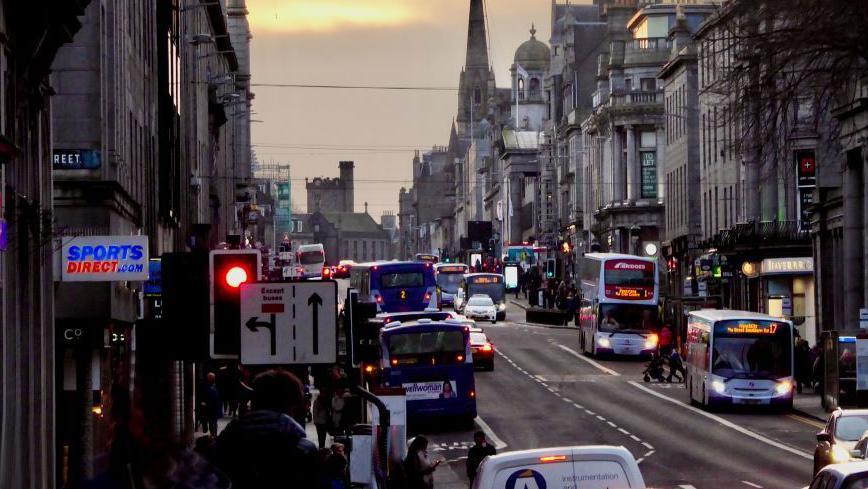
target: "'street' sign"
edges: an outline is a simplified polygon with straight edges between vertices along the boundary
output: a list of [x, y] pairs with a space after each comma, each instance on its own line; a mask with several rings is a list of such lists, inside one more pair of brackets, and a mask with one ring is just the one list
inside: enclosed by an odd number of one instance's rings
[[80, 236], [82, 237], [64, 238], [61, 257], [62, 281], [143, 281], [148, 279], [149, 266], [148, 243], [148, 236]]

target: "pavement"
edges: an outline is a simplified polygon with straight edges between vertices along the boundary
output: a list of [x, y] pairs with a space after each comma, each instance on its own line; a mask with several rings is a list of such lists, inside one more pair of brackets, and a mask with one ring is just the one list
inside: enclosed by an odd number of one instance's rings
[[[497, 348], [494, 372], [477, 372], [476, 379], [479, 417], [477, 423], [500, 446], [499, 451], [583, 444], [623, 445], [638, 459], [647, 487], [695, 489], [740, 488], [798, 488], [810, 483], [815, 433], [824, 426], [819, 417], [808, 410], [787, 413], [738, 411], [709, 412], [686, 404], [683, 384], [642, 383], [643, 362], [620, 359], [592, 359], [578, 353], [578, 339], [575, 331], [517, 323], [514, 319], [524, 319], [521, 308], [511, 303], [506, 321], [483, 327]], [[424, 432], [432, 439], [431, 456], [448, 461], [435, 472], [435, 488], [467, 488], [464, 460], [473, 434], [469, 431], [451, 431], [446, 427], [435, 433]], [[797, 405], [809, 406], [812, 394], [797, 397]]]

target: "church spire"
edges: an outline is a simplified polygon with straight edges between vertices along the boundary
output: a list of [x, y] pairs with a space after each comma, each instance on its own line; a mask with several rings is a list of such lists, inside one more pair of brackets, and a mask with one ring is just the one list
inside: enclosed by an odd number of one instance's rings
[[483, 0], [471, 0], [470, 4], [467, 46], [465, 69], [468, 70], [472, 68], [483, 68], [488, 70], [489, 66], [486, 27], [484, 5]]

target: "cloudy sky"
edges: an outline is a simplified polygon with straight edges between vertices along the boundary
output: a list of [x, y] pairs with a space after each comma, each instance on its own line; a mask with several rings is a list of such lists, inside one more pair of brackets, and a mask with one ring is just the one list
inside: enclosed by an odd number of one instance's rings
[[[469, 0], [247, 0], [252, 32], [252, 83], [456, 87], [465, 54]], [[304, 177], [338, 176], [338, 160], [355, 160], [355, 207], [360, 212], [367, 200], [370, 214], [378, 220], [382, 211], [397, 211], [397, 193], [402, 186], [410, 187], [413, 149], [447, 144], [451, 120], [457, 111], [457, 91], [389, 91], [295, 88], [255, 87], [254, 114], [253, 144], [260, 161], [292, 164], [292, 198], [299, 210], [305, 210]], [[548, 41], [551, 0], [487, 0], [491, 61], [495, 69], [498, 87], [509, 86], [509, 70], [516, 47], [529, 37], [530, 24], [535, 21], [539, 40]]]

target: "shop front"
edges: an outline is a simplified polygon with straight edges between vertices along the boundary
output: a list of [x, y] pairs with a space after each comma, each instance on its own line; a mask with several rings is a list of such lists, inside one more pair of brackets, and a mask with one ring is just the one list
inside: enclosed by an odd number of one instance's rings
[[816, 321], [814, 291], [815, 284], [813, 272], [814, 268], [813, 257], [785, 257], [781, 258], [767, 258], [761, 261], [759, 272], [761, 282], [763, 313], [788, 319], [793, 322], [802, 338], [806, 340], [813, 346], [818, 340]]

